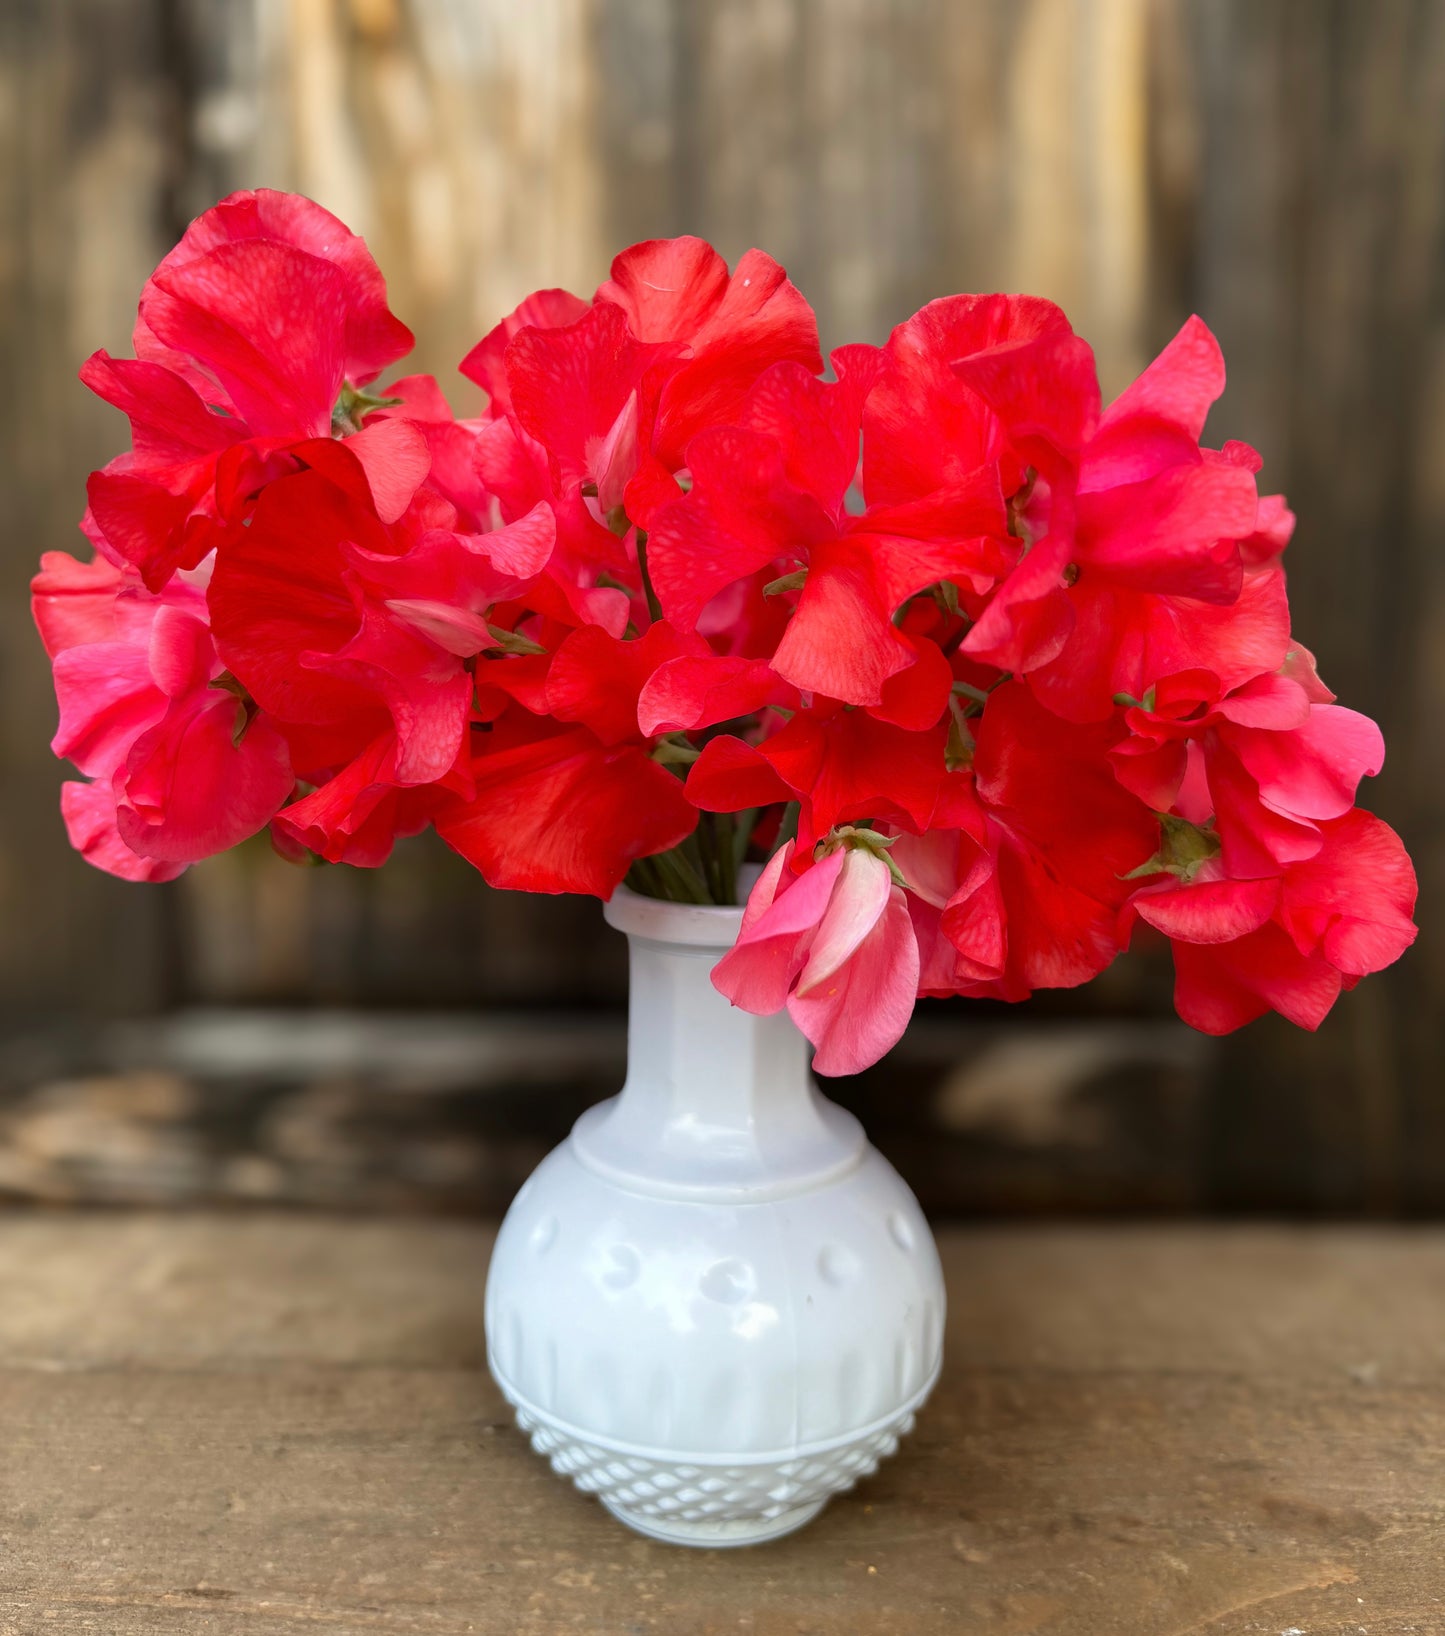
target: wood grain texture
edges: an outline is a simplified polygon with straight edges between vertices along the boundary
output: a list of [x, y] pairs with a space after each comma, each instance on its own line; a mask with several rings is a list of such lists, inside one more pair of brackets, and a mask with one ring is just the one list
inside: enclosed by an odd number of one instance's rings
[[86, 472], [118, 450], [116, 416], [78, 384], [75, 370], [95, 347], [126, 350], [136, 292], [170, 240], [163, 209], [172, 161], [169, 139], [177, 103], [166, 73], [157, 8], [114, 7], [105, 0], [68, 0], [53, 8], [29, 3], [0, 7], [0, 314], [0, 505], [4, 519], [0, 561], [0, 927], [0, 985], [4, 1008], [22, 1012], [81, 1004], [103, 1013], [154, 1007], [171, 999], [166, 916], [177, 895], [168, 889], [143, 897], [92, 870], [76, 871], [56, 809], [62, 770], [47, 751], [56, 716], [48, 668], [28, 615], [28, 583], [43, 549], [87, 549], [75, 525], [83, 508]]
[[1445, 1628], [1438, 1454], [1445, 1437], [1445, 1355], [1436, 1318], [1445, 1288], [1445, 1234], [1250, 1229], [947, 1230], [941, 1240], [952, 1305], [944, 1380], [900, 1456], [797, 1537], [749, 1552], [684, 1552], [630, 1536], [529, 1452], [484, 1373], [480, 1297], [490, 1233], [458, 1226], [130, 1216], [0, 1220], [0, 1424], [0, 1632], [217, 1633], [563, 1633], [791, 1636], [1221, 1636], [1299, 1631], [1315, 1636], [1418, 1636]]
[[[279, 1012], [229, 1008], [178, 1012], [162, 1021], [31, 1032], [0, 1044], [0, 1201], [181, 1207], [220, 1204], [492, 1217], [505, 1209], [524, 1180], [588, 1105], [616, 1091], [624, 1077], [625, 1025], [621, 1015], [484, 1013], [473, 1016]], [[905, 1172], [924, 1206], [939, 1213], [1190, 1211], [1208, 1203], [1213, 1189], [1206, 1121], [1207, 1043], [1177, 1021], [1067, 1024], [1021, 1030], [1001, 1023], [915, 1027], [886, 1064], [828, 1090], [861, 1118], [879, 1148]]]

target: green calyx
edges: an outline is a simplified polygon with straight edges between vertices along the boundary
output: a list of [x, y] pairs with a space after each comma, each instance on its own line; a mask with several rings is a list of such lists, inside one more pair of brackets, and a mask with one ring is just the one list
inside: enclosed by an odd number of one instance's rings
[[763, 587], [763, 595], [769, 598], [802, 588], [806, 581], [808, 573], [807, 568], [800, 568], [792, 572], [774, 579]]
[[242, 702], [251, 702], [251, 696], [242, 682], [230, 670], [224, 670], [209, 683], [210, 687], [230, 693]]
[[1115, 705], [1127, 708], [1138, 708], [1152, 714], [1156, 707], [1156, 688], [1151, 685], [1145, 692], [1141, 699], [1125, 692], [1116, 693], [1112, 698]]
[[404, 401], [399, 397], [379, 397], [345, 382], [332, 412], [331, 425], [333, 436], [345, 438], [360, 431], [364, 417], [373, 410], [398, 406]]
[[948, 737], [945, 752], [945, 764], [947, 771], [954, 772], [969, 769], [973, 765], [974, 749], [971, 731], [965, 724], [965, 718], [957, 703], [953, 702], [950, 716]]
[[1170, 814], [1158, 814], [1162, 839], [1159, 849], [1149, 860], [1119, 878], [1123, 880], [1139, 879], [1161, 873], [1172, 873], [1184, 884], [1191, 883], [1203, 865], [1220, 853], [1221, 843], [1213, 828], [1213, 818], [1202, 827]]
[[486, 628], [502, 653], [519, 656], [537, 656], [547, 653], [547, 649], [529, 638], [514, 631], [510, 631], [488, 622]]
[[701, 751], [690, 743], [680, 734], [661, 736], [654, 749], [652, 759], [662, 765], [670, 765], [686, 767], [691, 766], [699, 758]]
[[915, 595], [907, 598], [891, 615], [894, 628], [901, 628], [915, 600], [925, 597], [932, 601], [945, 618], [958, 618], [961, 614], [957, 584], [950, 580], [941, 580], [926, 587]]
[[865, 826], [841, 825], [832, 830], [815, 845], [814, 858], [819, 861], [840, 850], [860, 850], [868, 852], [887, 864], [893, 883], [907, 890], [908, 882], [889, 854], [898, 837], [885, 835]]

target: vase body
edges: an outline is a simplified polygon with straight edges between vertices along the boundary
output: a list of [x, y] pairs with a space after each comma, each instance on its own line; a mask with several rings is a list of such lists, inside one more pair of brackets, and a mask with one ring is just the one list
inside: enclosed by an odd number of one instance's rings
[[792, 1531], [894, 1450], [938, 1376], [945, 1296], [935, 1244], [913, 1195], [848, 1114], [822, 1098], [808, 1071], [808, 1045], [786, 1015], [759, 1018], [733, 1008], [710, 984], [711, 969], [735, 940], [742, 911], [661, 903], [619, 889], [605, 913], [630, 942], [629, 1066], [622, 1094], [588, 1111], [518, 1193], [500, 1231], [487, 1281], [486, 1318], [490, 1369], [536, 1449], [632, 1528], [664, 1540], [697, 1545], [751, 1544]]

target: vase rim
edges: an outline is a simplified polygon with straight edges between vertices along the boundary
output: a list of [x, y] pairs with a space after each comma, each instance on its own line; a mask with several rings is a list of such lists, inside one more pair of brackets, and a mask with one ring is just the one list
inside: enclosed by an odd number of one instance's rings
[[603, 906], [604, 917], [609, 925], [627, 935], [676, 946], [726, 950], [734, 944], [741, 926], [743, 906], [702, 905], [682, 903], [652, 898], [635, 892], [620, 884]]

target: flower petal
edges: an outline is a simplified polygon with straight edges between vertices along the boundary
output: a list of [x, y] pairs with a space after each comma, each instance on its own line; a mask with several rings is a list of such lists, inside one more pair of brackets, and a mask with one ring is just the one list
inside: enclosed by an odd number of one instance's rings
[[870, 934], [888, 903], [893, 881], [886, 862], [865, 848], [846, 849], [842, 866], [796, 986], [797, 995], [804, 998], [833, 979], [841, 966], [854, 955], [862, 941]]
[[795, 994], [788, 1002], [789, 1015], [816, 1048], [812, 1066], [819, 1074], [832, 1075], [855, 1073], [877, 1062], [902, 1036], [912, 1015], [918, 987], [919, 952], [904, 893], [895, 886], [880, 919], [852, 956], [835, 974], [833, 980], [806, 996]]

